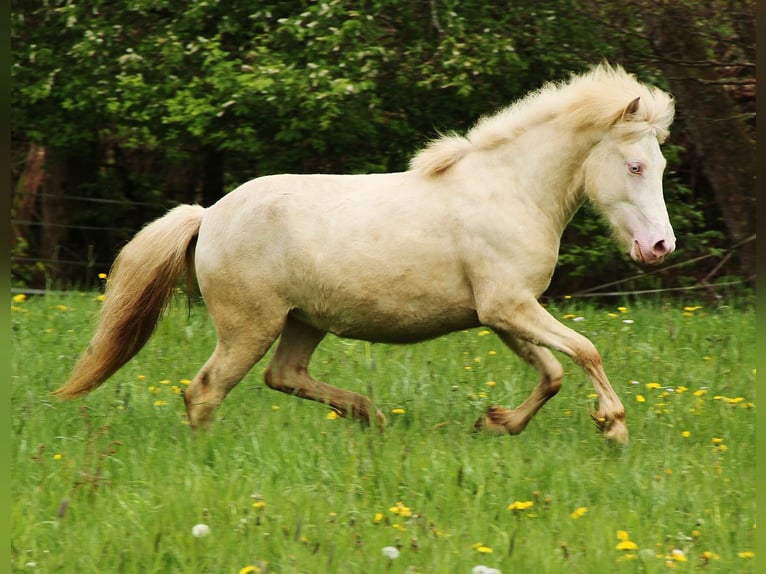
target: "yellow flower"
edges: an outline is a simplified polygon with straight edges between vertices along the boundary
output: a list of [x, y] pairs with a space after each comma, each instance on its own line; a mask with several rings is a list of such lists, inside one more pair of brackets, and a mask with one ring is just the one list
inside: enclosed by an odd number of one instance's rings
[[155, 400], [154, 405], [157, 406], [162, 407], [160, 406], [165, 406], [169, 403], [165, 400]]
[[639, 394], [639, 395], [636, 396], [636, 400], [639, 402], [645, 402], [646, 400], [644, 396]]
[[583, 516], [587, 513], [588, 509], [587, 507], [577, 507], [569, 516], [573, 519], [577, 519]]
[[616, 549], [621, 550], [636, 550], [638, 547], [636, 543], [632, 541], [628, 540], [622, 540], [616, 545]]
[[411, 509], [399, 501], [395, 505], [388, 510], [394, 514], [401, 517], [409, 517], [413, 515]]
[[326, 419], [329, 420], [334, 420], [338, 418], [339, 418], [339, 414], [335, 411], [333, 410], [329, 412], [328, 412], [326, 416]]
[[105, 296], [104, 294], [100, 294], [95, 298], [97, 302], [102, 302], [105, 300]]
[[617, 309], [622, 313], [627, 313], [628, 311], [627, 307], [621, 306]]
[[652, 390], [654, 390], [659, 388], [662, 386], [658, 383], [654, 382], [651, 382], [646, 384], [646, 388]]
[[13, 300], [16, 303], [21, 303], [26, 301], [27, 297], [27, 295], [23, 293], [18, 293], [20, 294], [14, 295]]
[[686, 306], [683, 308], [685, 312], [692, 313], [697, 310], [701, 309], [701, 306]]
[[152, 385], [148, 387], [148, 391], [153, 394], [158, 394], [160, 391], [161, 390], [157, 387]]
[[181, 394], [182, 390], [178, 385], [175, 385], [171, 386], [171, 391], [172, 391], [177, 394]]
[[281, 408], [277, 405], [272, 405], [271, 409], [273, 410], [271, 411], [277, 411]]
[[534, 505], [534, 501], [515, 501], [508, 505], [507, 509], [512, 511], [519, 510], [526, 510], [530, 508]]
[[189, 379], [184, 378], [179, 381], [182, 384], [186, 386], [187, 386], [193, 382]]
[[743, 552], [738, 552], [738, 557], [743, 558], [753, 558], [755, 555], [755, 553], [751, 551], [741, 551]]
[[61, 460], [63, 457], [63, 455], [59, 453], [57, 453], [53, 455], [53, 459], [56, 460]]
[[261, 574], [262, 570], [258, 567], [253, 565], [249, 565], [240, 569], [239, 574]]
[[379, 524], [383, 519], [384, 517], [383, 513], [380, 512], [376, 512], [373, 520], [375, 524]]
[[688, 438], [691, 436], [691, 432], [689, 431], [682, 431], [681, 436], [684, 438]]
[[676, 548], [674, 548], [671, 552], [670, 556], [672, 560], [679, 562], [685, 562], [688, 560], [685, 553], [681, 550]]
[[478, 336], [485, 336], [491, 334], [491, 331], [489, 330], [482, 330], [478, 332]]
[[402, 408], [395, 408], [391, 410], [392, 414], [395, 414], [400, 415], [405, 414], [406, 410]]
[[483, 543], [477, 543], [473, 545], [474, 550], [475, 550], [480, 553], [488, 554], [493, 552], [492, 548], [487, 546]]
[[106, 273], [99, 273], [98, 276], [98, 278], [103, 280], [108, 278]]
[[252, 506], [255, 508], [260, 510], [266, 507], [266, 502], [262, 500], [258, 500], [254, 502], [253, 501]]
[[495, 387], [497, 383], [495, 382], [497, 381], [487, 381], [485, 384], [486, 386], [491, 387]]

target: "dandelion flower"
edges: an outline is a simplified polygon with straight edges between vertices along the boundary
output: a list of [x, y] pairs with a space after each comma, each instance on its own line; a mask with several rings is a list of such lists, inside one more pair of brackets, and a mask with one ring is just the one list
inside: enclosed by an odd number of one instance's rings
[[670, 554], [671, 559], [678, 562], [687, 562], [687, 557], [683, 550], [674, 547]]
[[103, 280], [106, 279], [107, 279], [107, 274], [102, 272], [98, 274], [98, 278]]
[[482, 542], [478, 542], [480, 543], [475, 543], [473, 546], [474, 550], [480, 553], [485, 554], [493, 553], [493, 549]]
[[530, 508], [534, 505], [534, 501], [515, 501], [508, 505], [507, 509], [512, 511], [519, 510], [526, 510]]
[[681, 436], [684, 438], [688, 438], [691, 436], [691, 432], [689, 431], [682, 431]]
[[405, 414], [406, 410], [402, 408], [395, 408], [391, 410], [392, 414], [400, 415]]
[[410, 508], [405, 505], [401, 502], [397, 502], [395, 506], [394, 506], [389, 509], [392, 513], [396, 515], [404, 518], [412, 516], [412, 512]]
[[201, 538], [209, 535], [211, 531], [209, 526], [205, 524], [200, 523], [193, 526], [192, 531], [192, 535], [197, 538]]
[[53, 455], [53, 459], [56, 460], [61, 460], [63, 457], [63, 455], [59, 453], [57, 453]]
[[239, 574], [261, 574], [262, 570], [258, 567], [254, 565], [248, 565], [239, 570]]
[[333, 410], [329, 412], [328, 412], [326, 416], [326, 419], [329, 420], [334, 420], [338, 418], [339, 418], [339, 416], [337, 412]]
[[392, 546], [387, 546], [382, 548], [382, 553], [387, 559], [394, 560], [398, 558], [400, 554], [400, 552], [396, 547]]
[[17, 303], [21, 303], [26, 301], [27, 297], [27, 295], [23, 293], [19, 293], [19, 294], [13, 296], [13, 302]]
[[583, 516], [587, 513], [588, 509], [587, 507], [577, 507], [570, 515], [572, 519], [577, 519]]
[[632, 541], [628, 540], [622, 540], [616, 545], [616, 549], [621, 550], [636, 550], [638, 547], [636, 543]]

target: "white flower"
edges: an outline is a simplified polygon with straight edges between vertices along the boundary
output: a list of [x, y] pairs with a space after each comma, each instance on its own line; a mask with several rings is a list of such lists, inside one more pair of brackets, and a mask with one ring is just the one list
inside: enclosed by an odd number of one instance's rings
[[386, 557], [392, 560], [398, 558], [400, 554], [399, 550], [395, 547], [391, 546], [387, 546], [382, 549], [382, 554]]
[[210, 534], [210, 529], [208, 525], [200, 523], [193, 526], [192, 531], [192, 536], [199, 538], [204, 537]]
[[501, 574], [500, 570], [482, 565], [478, 565], [472, 568], [471, 574]]
[[626, 319], [622, 321], [622, 322], [626, 324], [633, 324], [634, 322], [635, 321], [630, 319]]

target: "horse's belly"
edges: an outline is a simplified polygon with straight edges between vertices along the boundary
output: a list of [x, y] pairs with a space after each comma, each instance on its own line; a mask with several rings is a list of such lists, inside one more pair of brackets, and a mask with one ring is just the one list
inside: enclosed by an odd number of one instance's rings
[[424, 310], [414, 309], [407, 305], [394, 311], [388, 311], [377, 305], [368, 305], [364, 309], [346, 305], [329, 311], [294, 309], [290, 316], [324, 331], [343, 337], [385, 343], [408, 343], [426, 340], [458, 330], [479, 326], [478, 317], [475, 310], [468, 308], [459, 308], [438, 312], [434, 309]]

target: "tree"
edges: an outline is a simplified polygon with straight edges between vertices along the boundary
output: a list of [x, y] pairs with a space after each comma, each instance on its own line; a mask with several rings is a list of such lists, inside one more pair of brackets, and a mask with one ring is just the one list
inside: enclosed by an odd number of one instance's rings
[[[43, 5], [29, 0], [12, 0], [12, 132], [21, 167], [13, 180], [33, 182], [36, 163], [25, 161], [30, 147], [44, 150], [46, 192], [34, 195], [37, 210], [29, 208], [29, 185], [17, 185], [14, 205], [36, 215], [59, 205], [57, 229], [49, 219], [18, 229], [30, 251], [65, 249], [73, 260], [86, 252], [103, 267], [136, 229], [174, 203], [199, 201], [208, 206], [228, 190], [252, 177], [279, 172], [366, 172], [404, 170], [411, 155], [438, 131], [461, 130], [547, 81], [563, 79], [602, 59], [630, 65], [648, 82], [663, 78], [649, 63], [653, 52], [637, 22], [602, 6], [590, 7], [581, 0], [524, 0], [520, 2], [367, 0], [350, 6], [339, 0], [302, 1], [218, 0], [185, 4], [181, 10], [170, 0], [129, 0], [118, 4], [101, 0], [85, 3], [55, 1]], [[558, 290], [572, 290], [632, 268], [609, 240], [606, 226], [586, 210], [575, 219], [562, 248]], [[678, 229], [693, 235], [701, 250], [713, 248], [712, 230], [697, 231], [699, 198], [691, 196], [689, 183], [670, 179], [666, 192]], [[667, 147], [673, 169], [683, 160], [683, 141], [675, 140]], [[78, 274], [70, 268], [48, 266], [48, 274], [70, 280]], [[620, 34], [609, 35], [618, 20]]]

